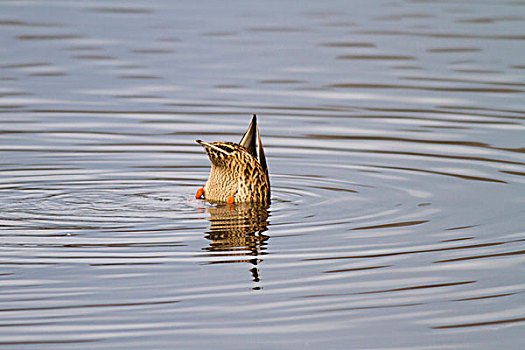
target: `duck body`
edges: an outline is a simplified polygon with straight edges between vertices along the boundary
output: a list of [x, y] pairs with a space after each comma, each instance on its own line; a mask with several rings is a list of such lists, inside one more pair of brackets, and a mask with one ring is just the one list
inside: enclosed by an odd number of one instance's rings
[[[263, 204], [267, 206], [270, 202], [270, 185], [267, 165], [256, 121], [255, 114], [248, 130], [241, 140], [239, 144], [231, 142], [215, 142], [209, 143], [200, 140], [196, 140], [205, 150], [211, 162], [211, 168], [209, 177], [203, 189], [202, 193], [198, 192], [197, 197], [201, 194], [206, 200], [212, 203], [229, 203], [250, 202]], [[256, 146], [256, 139], [258, 143], [258, 153]]]

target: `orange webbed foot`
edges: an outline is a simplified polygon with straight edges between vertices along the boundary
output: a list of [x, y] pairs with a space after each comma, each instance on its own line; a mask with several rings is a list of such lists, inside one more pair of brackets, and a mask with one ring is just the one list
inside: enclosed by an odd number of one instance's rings
[[195, 198], [198, 199], [203, 198], [204, 190], [204, 188], [200, 187], [202, 188], [200, 188], [197, 190]]

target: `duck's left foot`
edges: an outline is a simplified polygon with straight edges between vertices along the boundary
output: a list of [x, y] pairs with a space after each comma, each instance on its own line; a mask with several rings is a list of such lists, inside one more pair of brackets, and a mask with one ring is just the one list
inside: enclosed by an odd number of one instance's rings
[[227, 204], [230, 205], [234, 204], [235, 200], [234, 197], [230, 196], [227, 200]]
[[198, 199], [203, 198], [204, 190], [204, 188], [200, 187], [202, 188], [200, 188], [197, 190], [195, 198]]

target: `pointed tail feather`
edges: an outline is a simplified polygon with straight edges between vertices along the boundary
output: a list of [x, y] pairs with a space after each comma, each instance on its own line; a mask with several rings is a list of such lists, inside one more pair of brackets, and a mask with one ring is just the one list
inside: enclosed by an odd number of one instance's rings
[[268, 176], [268, 171], [266, 159], [262, 143], [258, 128], [257, 126], [256, 130], [258, 141], [259, 161], [263, 169], [267, 174]]
[[250, 154], [252, 154], [257, 160], [256, 139], [256, 134], [258, 133], [257, 128], [257, 122], [256, 115], [254, 114], [250, 125], [247, 131], [244, 135], [239, 143], [239, 144], [247, 149]]

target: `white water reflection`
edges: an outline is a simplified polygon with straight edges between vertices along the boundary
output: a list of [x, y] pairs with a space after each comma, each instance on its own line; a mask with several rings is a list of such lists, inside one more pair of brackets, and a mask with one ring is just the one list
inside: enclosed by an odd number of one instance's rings
[[232, 93], [252, 95], [250, 94], [265, 95], [294, 96], [312, 98], [324, 100], [341, 100], [350, 101], [354, 100], [359, 101], [380, 101], [415, 104], [428, 104], [432, 105], [441, 104], [468, 104], [469, 101], [455, 98], [435, 98], [427, 97], [405, 96], [395, 96], [392, 94], [381, 94], [377, 93], [371, 94], [352, 92], [319, 91], [283, 91], [261, 90], [260, 89], [256, 91], [258, 92], [237, 90]]

